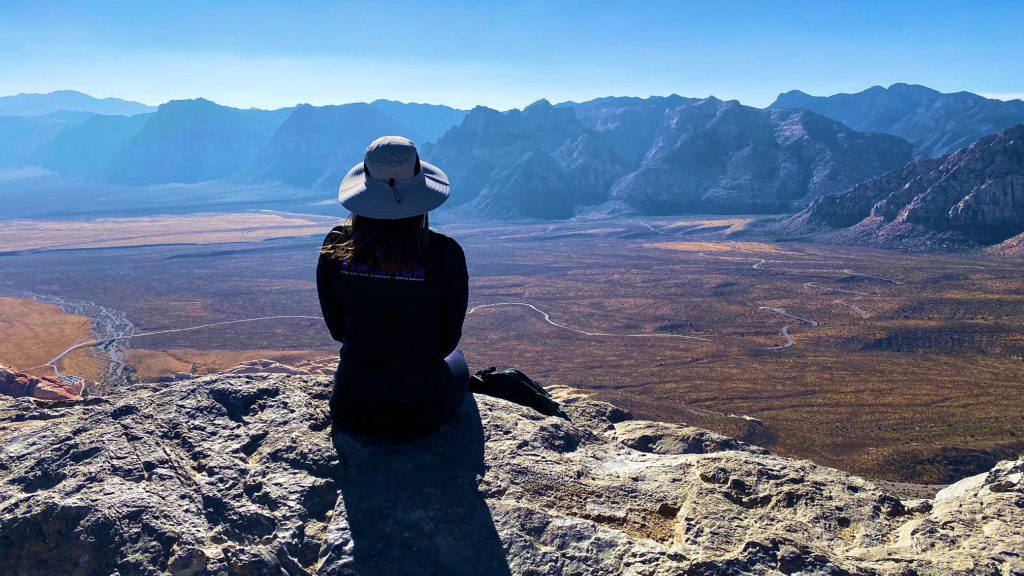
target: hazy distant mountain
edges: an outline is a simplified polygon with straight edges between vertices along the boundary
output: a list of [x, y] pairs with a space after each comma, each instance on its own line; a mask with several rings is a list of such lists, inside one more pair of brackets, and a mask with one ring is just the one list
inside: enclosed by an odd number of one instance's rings
[[43, 94], [21, 94], [10, 96], [0, 97], [0, 116], [37, 116], [44, 115], [59, 111], [74, 111], [113, 115], [132, 115], [154, 111], [156, 108], [136, 102], [113, 98], [98, 99], [80, 92], [68, 90], [64, 90]]
[[244, 173], [243, 178], [252, 181], [278, 181], [301, 187], [336, 188], [349, 168], [362, 159], [366, 146], [377, 137], [392, 134], [403, 135], [420, 144], [425, 143], [459, 122], [466, 113], [449, 107], [378, 100], [370, 104], [361, 103], [316, 107], [305, 105], [298, 107], [276, 131]]
[[795, 90], [780, 95], [770, 108], [805, 108], [840, 121], [856, 130], [888, 133], [907, 139], [924, 154], [934, 157], [949, 153], [968, 145], [982, 136], [995, 133], [1008, 127], [1024, 122], [1024, 100], [1003, 101], [990, 99], [968, 92], [942, 93], [923, 86], [898, 83], [886, 88], [876, 86], [855, 94], [838, 94], [826, 97], [817, 97]]
[[253, 109], [243, 110], [221, 106], [204, 99], [172, 101], [161, 105], [156, 112], [148, 116], [142, 128], [121, 145], [112, 157], [106, 173], [109, 180], [129, 184], [187, 183], [220, 178], [235, 174], [248, 165], [256, 156], [261, 147], [292, 111], [288, 109], [269, 111]]
[[467, 210], [494, 217], [521, 216], [541, 218], [562, 218], [572, 216], [575, 205], [600, 203], [605, 200], [611, 184], [629, 170], [629, 163], [607, 136], [584, 126], [571, 107], [555, 107], [545, 100], [540, 100], [522, 110], [498, 111], [483, 107], [474, 108], [458, 127], [453, 128], [433, 145], [424, 147], [424, 158], [439, 165], [452, 179], [451, 207], [467, 204]]
[[108, 172], [111, 163], [115, 156], [143, 128], [151, 114], [139, 114], [131, 116], [96, 115], [75, 126], [63, 130], [52, 141], [36, 150], [26, 162], [27, 164], [38, 165], [61, 174], [71, 176], [101, 176]]
[[75, 112], [62, 111], [39, 116], [0, 116], [0, 167], [8, 167], [19, 166], [27, 163], [36, 150], [54, 140], [62, 131], [80, 124], [90, 118], [93, 114], [86, 112]]
[[817, 232], [824, 238], [842, 242], [865, 243], [894, 248], [927, 249], [996, 244], [1004, 241], [1017, 242], [1013, 237], [1024, 233], [1024, 124], [990, 135], [945, 158], [922, 160], [859, 185], [841, 194], [821, 198], [781, 225], [784, 229], [798, 233]]
[[435, 141], [454, 126], [458, 125], [468, 111], [451, 108], [447, 106], [415, 103], [406, 103], [388, 100], [376, 100], [370, 105], [396, 119], [412, 133], [416, 134], [421, 144]]
[[887, 135], [856, 132], [840, 123], [805, 110], [764, 110], [744, 106], [734, 101], [724, 102], [713, 97], [697, 102], [684, 104], [669, 111], [642, 165], [614, 185], [612, 195], [645, 213], [664, 214], [686, 212], [766, 212], [787, 211], [811, 198], [844, 190], [856, 183], [902, 165], [911, 160], [912, 148], [905, 140]]

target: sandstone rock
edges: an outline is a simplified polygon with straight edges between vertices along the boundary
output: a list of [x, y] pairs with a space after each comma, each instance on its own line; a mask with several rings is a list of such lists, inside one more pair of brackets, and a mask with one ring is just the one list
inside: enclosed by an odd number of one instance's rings
[[36, 383], [32, 391], [31, 396], [38, 399], [55, 401], [60, 400], [81, 400], [82, 386], [67, 383], [53, 379], [47, 378], [41, 378]]
[[31, 386], [28, 376], [5, 367], [0, 366], [0, 393], [12, 397], [22, 397], [31, 395]]
[[137, 385], [89, 403], [36, 404], [26, 399], [0, 401], [0, 574], [359, 574], [675, 575], [684, 574], [1019, 574], [1024, 553], [1024, 495], [1021, 484], [1022, 460], [1003, 462], [986, 475], [949, 487], [937, 499], [904, 503], [865, 480], [806, 461], [791, 460], [694, 428], [631, 420], [627, 412], [563, 388], [554, 391], [574, 421], [543, 417], [525, 408], [489, 397], [468, 398], [452, 421], [434, 435], [406, 444], [331, 433], [325, 405], [331, 380], [323, 376], [221, 375], [160, 385]]
[[33, 397], [38, 399], [55, 401], [62, 400], [81, 400], [81, 395], [84, 389], [84, 383], [77, 379], [69, 378], [65, 380], [47, 377], [37, 377], [0, 366], [0, 394], [15, 397]]

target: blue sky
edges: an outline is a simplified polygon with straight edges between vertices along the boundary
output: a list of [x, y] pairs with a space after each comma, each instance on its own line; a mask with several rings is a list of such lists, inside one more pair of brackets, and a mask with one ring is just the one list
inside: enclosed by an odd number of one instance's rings
[[483, 1], [245, 2], [14, 2], [0, 1], [0, 94], [76, 89], [98, 96], [115, 96], [156, 104], [172, 99], [202, 96], [224, 104], [243, 107], [281, 107], [303, 102], [326, 104], [387, 98], [467, 107], [478, 104], [499, 108], [520, 107], [543, 97], [553, 101], [581, 100], [608, 95], [678, 94], [736, 99], [755, 106], [768, 105], [779, 92], [797, 88], [813, 94], [859, 91], [875, 84], [919, 83], [944, 91], [966, 90], [991, 95], [1024, 97], [1024, 2], [991, 0], [983, 3], [934, 1], [767, 2], [673, 1], [541, 1], [488, 3]]

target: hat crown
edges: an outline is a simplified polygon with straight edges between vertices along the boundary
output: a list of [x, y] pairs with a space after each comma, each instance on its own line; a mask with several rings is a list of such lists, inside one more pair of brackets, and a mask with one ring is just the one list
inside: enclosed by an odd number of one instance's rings
[[364, 157], [364, 163], [368, 172], [368, 176], [373, 179], [387, 181], [391, 179], [399, 180], [413, 178], [416, 174], [416, 165], [418, 157], [418, 153], [414, 143], [409, 139], [399, 136], [385, 136], [375, 140], [367, 147]]

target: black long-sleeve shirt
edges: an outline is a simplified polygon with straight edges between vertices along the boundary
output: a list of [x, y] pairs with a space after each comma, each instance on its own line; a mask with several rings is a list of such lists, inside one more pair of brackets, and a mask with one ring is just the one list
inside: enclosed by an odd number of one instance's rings
[[[355, 265], [321, 253], [317, 269], [317, 288], [323, 316], [333, 338], [342, 343], [340, 373], [352, 388], [364, 387], [366, 395], [388, 397], [397, 401], [413, 401], [432, 395], [431, 384], [437, 374], [443, 374], [443, 359], [455, 349], [460, 339], [468, 301], [468, 274], [463, 250], [454, 239], [430, 230], [428, 259], [424, 265], [392, 274], [366, 266]], [[325, 237], [324, 245], [328, 246], [342, 240], [349, 229], [339, 225]]]

